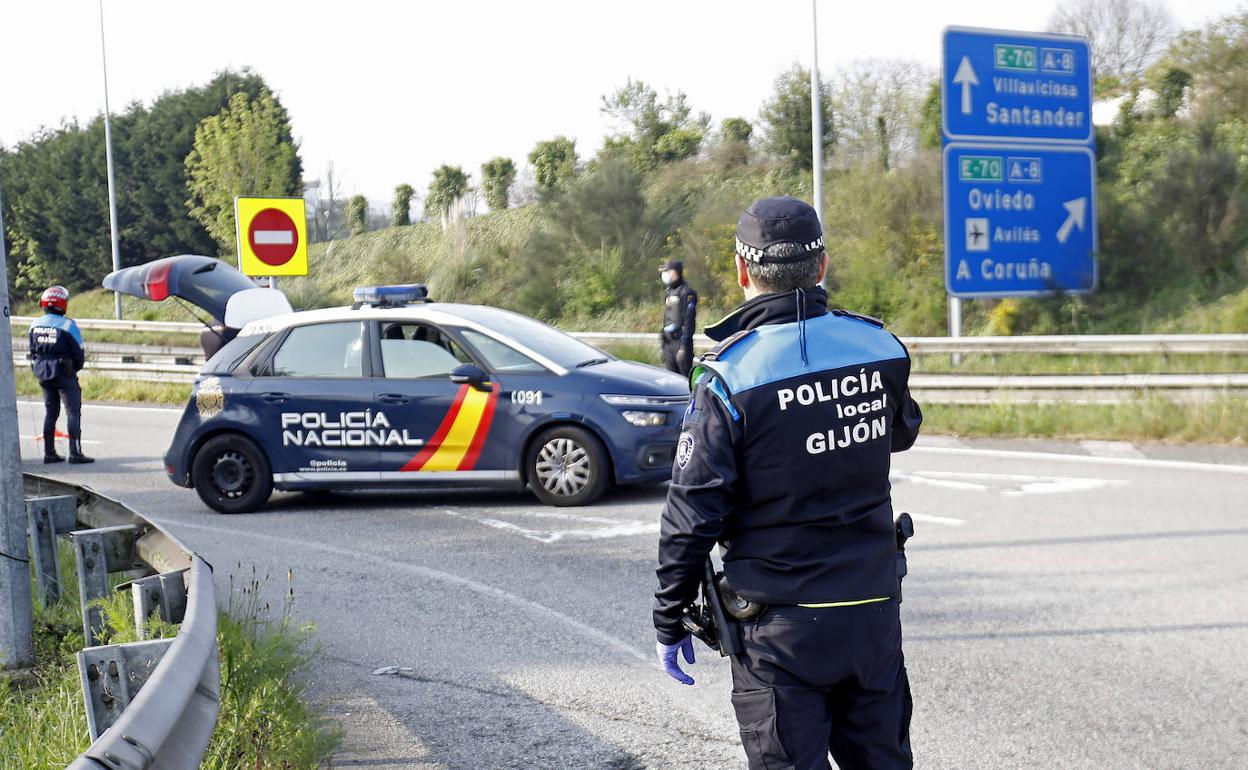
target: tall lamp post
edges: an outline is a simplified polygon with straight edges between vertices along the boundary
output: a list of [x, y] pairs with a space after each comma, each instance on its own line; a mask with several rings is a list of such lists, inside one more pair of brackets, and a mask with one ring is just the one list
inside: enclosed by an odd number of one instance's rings
[[[20, 448], [11, 334], [0, 335], [0, 359], [8, 363], [0, 368], [0, 670], [29, 668], [33, 662], [32, 599], [27, 538], [27, 522], [20, 465]], [[10, 314], [7, 274], [7, 252], [4, 238], [3, 215], [0, 211], [0, 299], [6, 328]]]
[[[102, 66], [104, 90], [104, 117], [107, 175], [111, 239], [112, 265], [114, 271], [120, 269], [119, 241], [115, 178], [108, 91], [107, 63], [105, 45], [103, 0], [99, 0]], [[115, 316], [118, 321], [122, 318], [122, 301], [120, 292], [115, 292]]]
[[817, 0], [811, 0], [812, 12], [812, 28], [813, 44], [811, 73], [812, 160], [813, 172], [813, 204], [821, 225], [823, 221], [823, 143], [818, 53]]

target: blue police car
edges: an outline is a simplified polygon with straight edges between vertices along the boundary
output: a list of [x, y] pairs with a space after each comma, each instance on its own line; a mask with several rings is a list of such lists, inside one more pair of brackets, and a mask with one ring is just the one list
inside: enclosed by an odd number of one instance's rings
[[264, 504], [273, 490], [350, 489], [432, 484], [528, 486], [543, 503], [561, 506], [586, 505], [597, 499], [611, 483], [659, 482], [669, 478], [681, 417], [689, 398], [688, 382], [656, 367], [621, 360], [530, 317], [493, 307], [429, 301], [421, 284], [357, 289], [353, 306], [256, 317], [285, 303], [217, 259], [183, 255], [112, 273], [104, 286], [149, 298], [182, 297], [211, 313], [225, 342], [202, 367], [164, 462], [174, 484], [194, 488], [206, 505], [222, 513], [252, 512]]

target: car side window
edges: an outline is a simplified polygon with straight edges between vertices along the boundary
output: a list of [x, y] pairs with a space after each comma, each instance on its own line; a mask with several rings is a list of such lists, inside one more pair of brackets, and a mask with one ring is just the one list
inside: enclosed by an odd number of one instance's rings
[[360, 322], [353, 322], [314, 324], [296, 327], [291, 330], [274, 356], [272, 366], [272, 376], [322, 378], [362, 378], [363, 347]]
[[465, 338], [482, 356], [491, 370], [500, 373], [511, 373], [540, 374], [548, 371], [544, 366], [502, 342], [472, 329], [464, 329], [462, 332]]
[[382, 322], [380, 330], [380, 345], [383, 367], [386, 378], [417, 378], [446, 377], [458, 366], [464, 363], [471, 363], [471, 358], [452, 340], [430, 325], [420, 323]]

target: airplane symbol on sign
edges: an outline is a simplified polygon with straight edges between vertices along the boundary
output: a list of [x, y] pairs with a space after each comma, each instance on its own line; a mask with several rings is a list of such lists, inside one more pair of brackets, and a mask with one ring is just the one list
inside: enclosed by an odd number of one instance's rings
[[987, 238], [989, 227], [987, 218], [967, 218], [965, 222], [966, 232], [966, 251], [971, 252], [984, 252], [989, 250], [989, 243]]

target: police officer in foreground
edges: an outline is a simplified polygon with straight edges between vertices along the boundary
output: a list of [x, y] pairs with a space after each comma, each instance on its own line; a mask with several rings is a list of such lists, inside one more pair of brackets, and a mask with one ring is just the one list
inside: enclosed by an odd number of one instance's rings
[[693, 360], [693, 338], [696, 327], [696, 309], [698, 298], [696, 291], [683, 279], [683, 262], [672, 260], [663, 265], [660, 275], [663, 282], [667, 287], [662, 330], [660, 337], [662, 361], [667, 369], [685, 376], [689, 375]]
[[57, 454], [55, 444], [56, 426], [63, 399], [67, 415], [69, 442], [69, 462], [74, 465], [94, 462], [93, 458], [83, 455], [81, 447], [81, 390], [77, 376], [85, 361], [82, 336], [75, 322], [66, 316], [69, 293], [63, 286], [50, 286], [42, 293], [40, 304], [46, 313], [32, 324], [29, 331], [29, 349], [32, 369], [44, 392], [45, 416], [43, 427], [44, 463], [62, 462], [64, 458]]
[[736, 634], [743, 652], [732, 657], [733, 702], [750, 769], [827, 769], [829, 752], [842, 769], [913, 767], [909, 736], [911, 701], [901, 643], [898, 546], [888, 480], [890, 454], [912, 446], [923, 417], [908, 391], [909, 357], [905, 347], [875, 319], [827, 307], [828, 295], [820, 286], [829, 263], [815, 210], [793, 197], [759, 199], [739, 218], [735, 265], [746, 303], [705, 332], [720, 344], [694, 365], [692, 398], [685, 415], [661, 529], [654, 620], [660, 664], [675, 679], [692, 686], [676, 655], [694, 663], [692, 640], [682, 625], [682, 613], [694, 601], [710, 549], [720, 543], [728, 591], [765, 606], [763, 613], [720, 632]]

